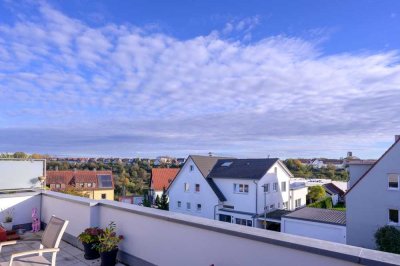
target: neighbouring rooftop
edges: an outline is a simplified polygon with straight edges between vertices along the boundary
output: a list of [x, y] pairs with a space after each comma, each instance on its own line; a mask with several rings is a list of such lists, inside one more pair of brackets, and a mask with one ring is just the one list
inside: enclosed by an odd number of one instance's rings
[[346, 213], [343, 211], [327, 209], [316, 208], [304, 207], [288, 214], [284, 216], [284, 218], [295, 219], [324, 223], [340, 225], [345, 225], [346, 223]]

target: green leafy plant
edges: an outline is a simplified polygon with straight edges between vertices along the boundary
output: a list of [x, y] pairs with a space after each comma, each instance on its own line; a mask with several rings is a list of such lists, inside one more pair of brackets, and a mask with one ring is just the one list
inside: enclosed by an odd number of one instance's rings
[[333, 206], [332, 199], [331, 197], [327, 197], [321, 200], [308, 205], [306, 206], [309, 207], [318, 208], [331, 209]]
[[399, 254], [400, 254], [400, 230], [393, 226], [388, 226], [388, 225], [378, 229], [375, 234], [375, 239], [378, 250], [388, 252]]
[[89, 244], [92, 243], [98, 243], [99, 241], [99, 236], [103, 234], [104, 232], [103, 230], [97, 227], [89, 227], [91, 228], [86, 228], [78, 237], [78, 238], [81, 242]]
[[108, 252], [117, 249], [118, 247], [119, 242], [123, 240], [123, 236], [121, 235], [117, 235], [116, 232], [116, 225], [114, 222], [110, 222], [110, 224], [106, 227], [101, 235], [99, 235], [99, 242], [96, 244], [94, 244], [95, 249], [99, 251], [100, 253], [104, 252]]

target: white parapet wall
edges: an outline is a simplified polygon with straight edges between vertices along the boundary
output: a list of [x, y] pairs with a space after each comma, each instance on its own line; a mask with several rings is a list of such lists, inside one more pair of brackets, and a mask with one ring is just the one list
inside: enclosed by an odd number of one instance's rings
[[97, 201], [55, 192], [44, 192], [42, 196], [42, 221], [47, 222], [53, 214], [70, 221], [66, 233], [68, 240], [75, 239], [77, 235], [89, 226], [98, 226], [105, 228], [112, 220], [117, 224], [118, 233], [123, 235], [125, 239], [121, 242], [119, 255], [123, 262], [129, 265], [214, 265], [218, 266], [229, 265], [331, 265], [397, 265], [400, 260], [400, 256], [341, 244], [297, 236], [227, 223], [187, 215], [105, 200]]
[[7, 212], [11, 212], [13, 216], [13, 225], [19, 225], [28, 224], [32, 222], [32, 209], [37, 208], [40, 215], [41, 196], [41, 192], [26, 192], [22, 193], [0, 194], [0, 206], [1, 214], [0, 221], [3, 222], [4, 220], [4, 216]]

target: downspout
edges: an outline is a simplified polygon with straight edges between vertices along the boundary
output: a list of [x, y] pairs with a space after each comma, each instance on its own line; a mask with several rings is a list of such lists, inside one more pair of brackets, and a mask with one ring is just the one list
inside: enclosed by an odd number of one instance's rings
[[255, 212], [255, 217], [253, 217], [253, 227], [255, 227], [255, 223], [256, 217], [258, 213], [258, 182], [255, 180], [253, 180], [253, 182], [256, 186], [256, 197]]

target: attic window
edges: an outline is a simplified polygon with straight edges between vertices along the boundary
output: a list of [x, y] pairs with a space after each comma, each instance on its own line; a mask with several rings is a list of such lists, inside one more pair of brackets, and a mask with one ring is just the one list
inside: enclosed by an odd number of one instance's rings
[[233, 162], [224, 162], [221, 166], [225, 167], [229, 167]]

